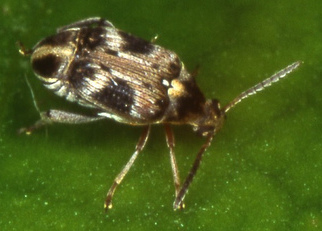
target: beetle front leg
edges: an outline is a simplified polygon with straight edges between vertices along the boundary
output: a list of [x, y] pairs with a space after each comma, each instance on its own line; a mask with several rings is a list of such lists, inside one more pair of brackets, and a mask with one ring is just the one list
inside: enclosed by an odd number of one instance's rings
[[20, 134], [25, 133], [29, 135], [30, 134], [35, 130], [49, 124], [55, 123], [76, 124], [86, 123], [93, 122], [99, 120], [104, 119], [104, 117], [96, 116], [87, 116], [59, 110], [52, 109], [45, 112], [41, 112], [40, 115], [41, 119], [35, 122], [36, 123], [31, 126], [18, 129], [18, 134]]
[[181, 209], [184, 198], [187, 192], [189, 187], [192, 182], [197, 171], [201, 162], [202, 157], [206, 150], [210, 145], [212, 141], [214, 134], [209, 134], [206, 141], [202, 146], [199, 151], [196, 157], [188, 175], [185, 180], [178, 194], [177, 195], [173, 205], [174, 210]]
[[[179, 172], [178, 168], [174, 151], [175, 141], [172, 129], [171, 128], [168, 124], [165, 124], [166, 135], [166, 139], [167, 145], [169, 149], [170, 153], [170, 161], [172, 169], [174, 183], [175, 189], [175, 194], [176, 198], [179, 194], [180, 190], [180, 179]], [[178, 208], [183, 209], [185, 206], [183, 201], [183, 199], [178, 207]]]

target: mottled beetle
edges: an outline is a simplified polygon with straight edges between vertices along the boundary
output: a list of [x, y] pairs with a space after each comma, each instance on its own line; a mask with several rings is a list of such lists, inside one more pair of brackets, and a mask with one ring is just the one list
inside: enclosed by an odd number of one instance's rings
[[[95, 121], [106, 118], [111, 118], [122, 123], [144, 126], [143, 132], [129, 161], [117, 176], [108, 192], [104, 205], [105, 209], [112, 207], [112, 198], [116, 188], [121, 182], [144, 147], [148, 138], [151, 124], [164, 124], [167, 144], [170, 150], [170, 158], [174, 181], [176, 198], [173, 205], [175, 210], [184, 207], [183, 199], [195, 175], [205, 151], [210, 145], [215, 134], [221, 129], [227, 112], [243, 99], [261, 90], [284, 77], [298, 67], [301, 62], [294, 63], [242, 93], [221, 109], [218, 99], [207, 100], [197, 85], [193, 76], [187, 72], [183, 64], [175, 53], [152, 43], [117, 29], [108, 21], [96, 17], [82, 20], [58, 29], [56, 34], [42, 40], [29, 52], [20, 44], [20, 52], [24, 55], [31, 55], [31, 64], [35, 73], [45, 86], [60, 96], [64, 97], [69, 101], [76, 102], [83, 106], [91, 108], [97, 111], [96, 116], [86, 116], [58, 110], [51, 110], [41, 113], [41, 119], [30, 127], [21, 129], [20, 132], [30, 133], [35, 129], [52, 122], [77, 124]], [[194, 131], [207, 139], [197, 154], [190, 172], [181, 186], [174, 150], [174, 137], [170, 125], [188, 124], [192, 126]]]

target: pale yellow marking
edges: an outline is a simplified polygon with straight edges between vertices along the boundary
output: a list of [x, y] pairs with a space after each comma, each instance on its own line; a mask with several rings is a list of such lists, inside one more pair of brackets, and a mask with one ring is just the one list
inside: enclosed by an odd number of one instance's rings
[[59, 57], [70, 57], [72, 56], [74, 52], [74, 48], [70, 46], [53, 46], [45, 45], [37, 48], [32, 55], [32, 58], [40, 58], [47, 55], [52, 54], [56, 55]]
[[179, 97], [185, 94], [185, 90], [184, 85], [178, 80], [176, 79], [171, 81], [171, 88], [169, 88], [168, 92], [169, 96], [175, 97]]

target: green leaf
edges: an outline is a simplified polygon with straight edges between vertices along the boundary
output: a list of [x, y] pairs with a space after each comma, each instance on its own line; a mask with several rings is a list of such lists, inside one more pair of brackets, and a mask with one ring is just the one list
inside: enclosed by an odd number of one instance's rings
[[[320, 118], [322, 114], [322, 64], [322, 23], [320, 19], [322, 2], [308, 0], [304, 6], [302, 1], [222, 1], [218, 0], [154, 1], [105, 0], [77, 1], [4, 0], [0, 5], [0, 169], [0, 230], [207, 230], [322, 230], [322, 146], [321, 142], [322, 132]], [[207, 97], [220, 99], [223, 106], [241, 92], [295, 61], [300, 60], [305, 61], [298, 70], [268, 89], [242, 102], [228, 113], [226, 123], [222, 130], [215, 138], [212, 146], [207, 150], [200, 168], [185, 199], [186, 207], [184, 211], [173, 211], [174, 190], [168, 152], [162, 126], [155, 125], [147, 146], [115, 193], [113, 209], [104, 214], [103, 205], [106, 193], [114, 178], [131, 156], [142, 129], [125, 125], [109, 120], [86, 125], [54, 125], [29, 135], [16, 135], [17, 129], [31, 124], [39, 118], [33, 104], [30, 92], [25, 80], [25, 75], [30, 81], [40, 108], [45, 111], [50, 108], [70, 110], [83, 110], [76, 105], [69, 103], [46, 90], [33, 74], [27, 58], [19, 55], [16, 41], [21, 40], [28, 49], [41, 39], [54, 33], [56, 28], [90, 16], [100, 16], [108, 19], [118, 28], [149, 40], [158, 34], [156, 43], [176, 52], [191, 72], [200, 65], [197, 82]], [[185, 177], [203, 140], [195, 135], [189, 126], [175, 126], [177, 159], [182, 179]]]

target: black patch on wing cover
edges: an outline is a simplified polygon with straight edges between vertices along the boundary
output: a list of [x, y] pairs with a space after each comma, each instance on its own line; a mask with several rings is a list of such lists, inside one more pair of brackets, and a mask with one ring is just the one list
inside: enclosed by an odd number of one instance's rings
[[144, 54], [148, 55], [149, 54], [153, 51], [154, 47], [155, 46], [151, 43], [145, 40], [127, 33], [122, 31], [119, 31], [118, 33], [124, 41], [122, 48], [124, 51], [128, 51], [130, 52]]
[[105, 45], [106, 41], [104, 35], [106, 32], [104, 28], [102, 27], [96, 27], [92, 28], [90, 27], [87, 27], [83, 28], [79, 31], [77, 48], [77, 52], [83, 54], [92, 51], [98, 47], [98, 46]]
[[68, 79], [71, 85], [75, 88], [81, 87], [83, 80], [85, 77], [88, 78], [94, 78], [95, 70], [95, 69], [89, 66], [89, 62], [85, 60], [80, 60], [78, 61], [74, 61], [71, 65], [68, 74]]
[[50, 36], [46, 38], [39, 42], [36, 46], [36, 48], [45, 45], [47, 45], [55, 47], [56, 46], [63, 46], [74, 40], [74, 33], [70, 31], [62, 31], [55, 35]]
[[111, 68], [110, 68], [107, 66], [101, 63], [99, 65], [101, 69], [102, 70], [109, 73], [111, 72]]
[[112, 81], [107, 86], [99, 91], [92, 94], [93, 99], [106, 107], [124, 114], [130, 114], [131, 106], [132, 106], [134, 102], [133, 97], [134, 90], [126, 83], [126, 81], [120, 79], [116, 79]]
[[105, 53], [106, 51], [106, 53], [111, 55], [114, 56], [118, 56], [118, 51], [113, 50], [109, 49], [106, 49]]

